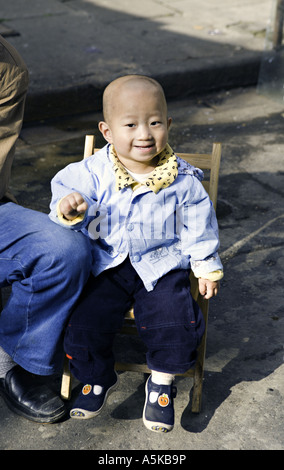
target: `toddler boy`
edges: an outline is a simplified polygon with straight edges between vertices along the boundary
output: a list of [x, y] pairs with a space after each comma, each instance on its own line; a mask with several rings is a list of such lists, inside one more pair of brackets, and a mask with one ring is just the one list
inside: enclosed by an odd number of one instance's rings
[[174, 413], [173, 400], [175, 396], [173, 381], [176, 373], [184, 373], [195, 364], [196, 351], [204, 332], [204, 320], [200, 310], [190, 293], [189, 273], [191, 268], [199, 281], [200, 293], [208, 299], [218, 293], [219, 281], [223, 275], [221, 262], [217, 253], [219, 244], [217, 223], [212, 204], [200, 181], [203, 173], [176, 156], [168, 144], [168, 132], [171, 122], [167, 115], [167, 106], [163, 90], [155, 80], [144, 76], [130, 75], [115, 80], [105, 89], [103, 100], [104, 120], [99, 123], [99, 128], [108, 144], [94, 155], [80, 162], [70, 165], [58, 173], [52, 181], [53, 194], [50, 217], [56, 222], [82, 232], [91, 239], [93, 257], [92, 274], [72, 315], [65, 336], [65, 348], [73, 375], [84, 385], [70, 413], [73, 418], [86, 419], [97, 415], [101, 410], [110, 392], [116, 388], [118, 381], [114, 368], [113, 344], [115, 333], [121, 328], [125, 312], [134, 304], [135, 319], [138, 331], [147, 348], [147, 364], [152, 373], [147, 381], [143, 421], [148, 430], [168, 432], [174, 425]]

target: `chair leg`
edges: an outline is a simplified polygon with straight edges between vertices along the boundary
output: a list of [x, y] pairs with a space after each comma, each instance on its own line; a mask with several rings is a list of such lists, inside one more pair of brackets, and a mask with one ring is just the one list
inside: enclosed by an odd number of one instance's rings
[[207, 336], [207, 328], [208, 318], [209, 304], [208, 300], [203, 299], [199, 296], [198, 302], [203, 312], [205, 323], [205, 331], [200, 345], [198, 351], [198, 356], [194, 372], [194, 381], [192, 399], [192, 406], [191, 408], [193, 413], [200, 413], [201, 409], [202, 397], [203, 382], [204, 370], [205, 359]]
[[68, 358], [65, 356], [64, 360], [63, 371], [61, 386], [61, 398], [65, 400], [70, 400], [71, 396], [72, 384], [72, 375], [70, 371]]
[[205, 353], [206, 343], [206, 333], [205, 331], [198, 353], [198, 358], [195, 366], [194, 373], [194, 381], [192, 397], [192, 404], [191, 409], [193, 413], [200, 413], [201, 409], [202, 399], [203, 379], [204, 373]]

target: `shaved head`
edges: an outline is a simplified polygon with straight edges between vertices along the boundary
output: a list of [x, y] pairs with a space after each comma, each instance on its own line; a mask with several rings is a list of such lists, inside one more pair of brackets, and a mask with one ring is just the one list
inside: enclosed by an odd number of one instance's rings
[[103, 97], [103, 107], [104, 121], [99, 122], [99, 129], [106, 141], [114, 147], [117, 156], [121, 163], [131, 171], [139, 173], [146, 173], [153, 170], [157, 162], [158, 155], [165, 148], [168, 138], [168, 131], [172, 120], [167, 115], [167, 105], [163, 89], [159, 83], [155, 80], [146, 76], [138, 75], [127, 75], [119, 78], [110, 83], [106, 88]]
[[103, 113], [105, 122], [111, 123], [112, 114], [116, 112], [118, 103], [116, 99], [119, 95], [120, 96], [125, 93], [125, 98], [127, 99], [126, 92], [138, 90], [142, 89], [146, 91], [148, 90], [157, 94], [162, 102], [165, 109], [166, 114], [167, 112], [167, 105], [165, 97], [164, 92], [160, 84], [155, 80], [149, 77], [141, 75], [127, 75], [114, 80], [107, 86], [104, 92], [103, 97]]

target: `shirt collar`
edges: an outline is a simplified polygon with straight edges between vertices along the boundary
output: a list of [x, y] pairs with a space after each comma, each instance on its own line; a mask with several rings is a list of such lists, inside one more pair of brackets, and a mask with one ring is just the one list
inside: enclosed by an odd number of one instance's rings
[[129, 186], [134, 190], [144, 185], [157, 194], [162, 189], [168, 187], [176, 178], [178, 174], [178, 165], [176, 156], [168, 143], [164, 150], [159, 155], [159, 160], [157, 166], [151, 173], [144, 183], [139, 183], [130, 175], [125, 167], [121, 163], [117, 156], [114, 146], [111, 143], [110, 148], [110, 155], [114, 164], [113, 166], [115, 173], [116, 184], [114, 188], [118, 191]]

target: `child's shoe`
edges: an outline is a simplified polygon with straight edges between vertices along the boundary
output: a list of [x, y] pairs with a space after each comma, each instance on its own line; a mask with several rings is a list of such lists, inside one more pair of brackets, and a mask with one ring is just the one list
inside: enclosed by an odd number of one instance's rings
[[169, 432], [174, 426], [174, 411], [173, 400], [176, 396], [176, 388], [172, 385], [159, 385], [152, 383], [151, 376], [147, 379], [145, 390], [146, 394], [146, 398], [143, 413], [143, 421], [146, 427], [151, 430], [157, 432]]
[[92, 385], [88, 384], [84, 385], [82, 389], [80, 394], [76, 400], [73, 407], [70, 412], [71, 418], [80, 419], [89, 419], [98, 415], [101, 411], [106, 402], [107, 398], [111, 392], [117, 388], [119, 380], [116, 372], [114, 377], [110, 380], [109, 384], [103, 387], [96, 385]]

